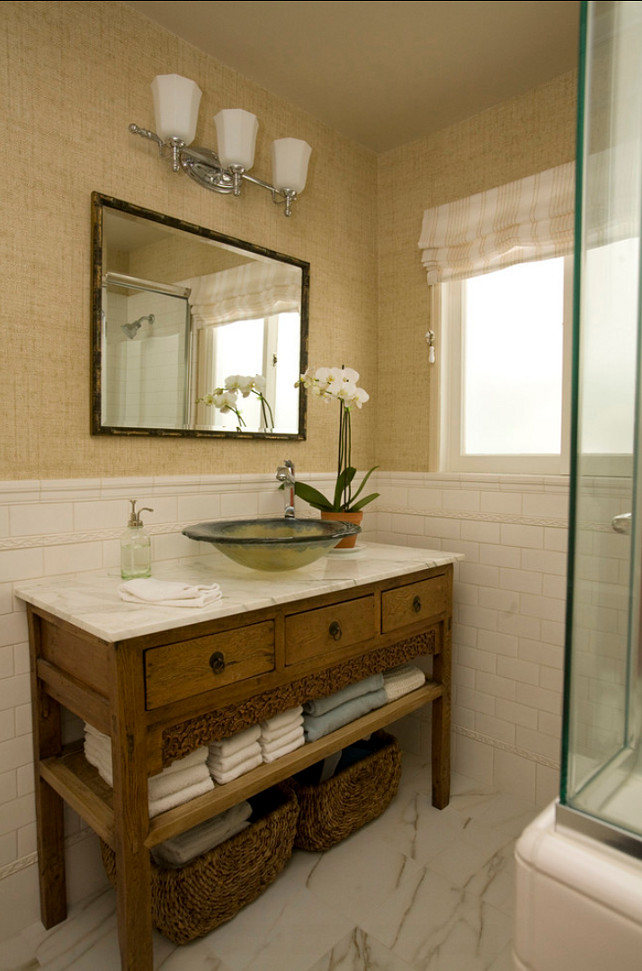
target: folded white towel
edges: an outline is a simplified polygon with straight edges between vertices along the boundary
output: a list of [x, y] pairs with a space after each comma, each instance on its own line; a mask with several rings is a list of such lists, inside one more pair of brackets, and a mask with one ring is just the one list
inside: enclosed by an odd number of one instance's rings
[[270, 743], [281, 739], [295, 731], [303, 725], [303, 714], [299, 714], [295, 719], [281, 727], [270, 730], [261, 728], [261, 743]]
[[278, 748], [267, 751], [263, 750], [263, 761], [266, 763], [271, 763], [301, 746], [305, 743], [305, 737], [302, 729], [300, 734], [289, 742], [282, 745]]
[[261, 747], [258, 741], [254, 741], [243, 748], [229, 755], [221, 756], [211, 752], [207, 760], [207, 766], [211, 769], [215, 769], [221, 772], [226, 772], [258, 754], [261, 755]]
[[232, 754], [246, 747], [253, 742], [260, 738], [261, 730], [259, 725], [254, 725], [247, 729], [226, 738], [209, 743], [209, 755], [217, 757], [224, 757]]
[[164, 841], [152, 849], [151, 854], [154, 860], [164, 866], [176, 867], [184, 865], [195, 858], [206, 853], [250, 825], [249, 819], [252, 812], [250, 804], [244, 801], [216, 816], [176, 836]]
[[[208, 751], [207, 747], [203, 746], [158, 773], [148, 778], [148, 804], [150, 817], [158, 814], [213, 789], [214, 785], [206, 761]], [[113, 773], [110, 737], [85, 723], [84, 753], [87, 761], [95, 767], [105, 782], [113, 788]]]
[[91, 740], [85, 739], [84, 752], [86, 760], [97, 769], [101, 777], [109, 786], [113, 787], [113, 778], [111, 756], [108, 759], [104, 757], [103, 753], [97, 750]]
[[260, 747], [264, 755], [282, 748], [290, 743], [304, 738], [304, 734], [303, 723], [289, 732], [274, 739], [265, 742], [262, 736], [261, 740]]
[[166, 581], [151, 577], [130, 580], [120, 585], [119, 590], [120, 599], [131, 602], [167, 606], [190, 607], [204, 607], [223, 598], [219, 584], [203, 585], [191, 585], [177, 581]]
[[300, 723], [299, 718], [302, 714], [302, 705], [285, 711], [269, 719], [260, 722], [261, 732], [273, 732], [286, 727], [292, 727], [296, 724]]
[[425, 673], [419, 669], [416, 665], [409, 664], [405, 664], [384, 672], [383, 678], [384, 682], [384, 688], [388, 701], [393, 701], [411, 692], [424, 685], [426, 678]]
[[242, 775], [261, 765], [263, 760], [260, 751], [258, 754], [250, 757], [228, 771], [224, 772], [215, 769], [211, 770], [214, 780], [221, 785], [232, 781]]
[[215, 788], [211, 777], [207, 779], [157, 800], [149, 800], [149, 814], [150, 818], [167, 811], [208, 792]]
[[148, 793], [150, 801], [155, 801], [163, 798], [182, 789], [186, 789], [210, 778], [210, 772], [204, 759], [200, 764], [189, 766], [183, 770], [168, 772], [164, 771], [159, 774], [148, 779]]
[[[208, 755], [208, 746], [202, 746], [185, 756], [178, 759], [162, 770], [163, 774], [168, 775], [175, 771], [181, 771], [194, 765], [204, 763]], [[153, 775], [150, 779], [155, 778]]]

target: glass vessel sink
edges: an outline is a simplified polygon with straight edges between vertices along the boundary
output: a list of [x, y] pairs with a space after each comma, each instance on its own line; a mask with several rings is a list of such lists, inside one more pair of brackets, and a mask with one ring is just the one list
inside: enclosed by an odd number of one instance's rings
[[206, 522], [184, 528], [183, 534], [195, 540], [211, 543], [232, 560], [253, 569], [269, 571], [284, 571], [296, 569], [312, 563], [334, 547], [344, 537], [360, 532], [360, 526], [343, 522], [330, 522], [314, 519], [281, 518]]

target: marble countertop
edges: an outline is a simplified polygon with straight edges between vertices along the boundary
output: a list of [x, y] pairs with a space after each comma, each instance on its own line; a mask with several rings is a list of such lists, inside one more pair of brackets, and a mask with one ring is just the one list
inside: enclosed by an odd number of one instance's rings
[[17, 583], [14, 589], [18, 597], [89, 633], [109, 642], [162, 631], [337, 591], [452, 563], [463, 558], [461, 554], [424, 549], [369, 543], [353, 551], [331, 552], [312, 564], [294, 571], [271, 573], [252, 570], [236, 564], [217, 551], [203, 555], [161, 562], [153, 566], [152, 575], [160, 579], [177, 580], [193, 584], [220, 584], [223, 599], [206, 607], [178, 607], [132, 604], [120, 599], [118, 589], [122, 581], [117, 570], [54, 577]]

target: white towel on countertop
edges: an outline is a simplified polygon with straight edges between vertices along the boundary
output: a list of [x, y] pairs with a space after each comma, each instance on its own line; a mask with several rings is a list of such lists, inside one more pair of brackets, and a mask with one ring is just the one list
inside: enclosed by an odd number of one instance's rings
[[295, 750], [306, 742], [302, 727], [299, 735], [286, 743], [282, 743], [280, 747], [271, 749], [269, 751], [263, 750], [263, 761], [266, 763], [272, 763], [290, 752]]
[[218, 784], [225, 784], [252, 770], [262, 764], [262, 755], [259, 749], [259, 753], [250, 757], [228, 771], [222, 771], [215, 769], [211, 769], [212, 776]]
[[260, 747], [264, 755], [275, 751], [282, 748], [287, 745], [298, 740], [299, 738], [304, 739], [304, 734], [303, 723], [290, 731], [274, 739], [268, 741], [264, 741], [263, 737], [261, 738]]
[[424, 672], [419, 669], [416, 665], [409, 664], [405, 664], [384, 672], [383, 678], [384, 682], [384, 688], [388, 701], [393, 701], [417, 689], [425, 684], [426, 677]]
[[152, 849], [151, 854], [156, 863], [170, 867], [179, 867], [208, 852], [250, 825], [251, 805], [245, 801], [176, 836], [162, 842]]
[[252, 743], [259, 740], [261, 732], [260, 725], [254, 725], [247, 729], [226, 738], [209, 743], [209, 755], [216, 757], [226, 757], [236, 752], [245, 748]]
[[120, 585], [119, 594], [121, 599], [131, 602], [151, 605], [189, 607], [201, 607], [209, 605], [221, 599], [222, 595], [219, 584], [203, 585], [191, 585], [178, 581], [168, 581], [150, 577], [130, 580]]
[[262, 734], [275, 733], [284, 729], [289, 729], [302, 722], [300, 720], [303, 710], [301, 705], [285, 711], [269, 719], [263, 720], [259, 723]]
[[258, 754], [261, 755], [261, 747], [258, 741], [254, 741], [245, 747], [227, 756], [220, 756], [214, 753], [210, 752], [207, 761], [207, 765], [210, 769], [215, 769], [220, 772], [226, 772]]

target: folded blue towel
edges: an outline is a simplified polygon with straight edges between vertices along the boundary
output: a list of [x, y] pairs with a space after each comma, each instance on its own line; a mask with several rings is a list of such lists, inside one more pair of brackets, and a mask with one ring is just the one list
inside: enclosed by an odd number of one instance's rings
[[305, 702], [303, 706], [304, 713], [316, 716], [322, 715], [352, 699], [368, 693], [376, 691], [384, 686], [383, 674], [379, 673], [348, 686], [329, 696], [323, 698]]
[[306, 741], [310, 742], [322, 737], [343, 726], [372, 710], [387, 704], [388, 700], [384, 689], [380, 688], [347, 701], [320, 715], [305, 714], [303, 723]]

